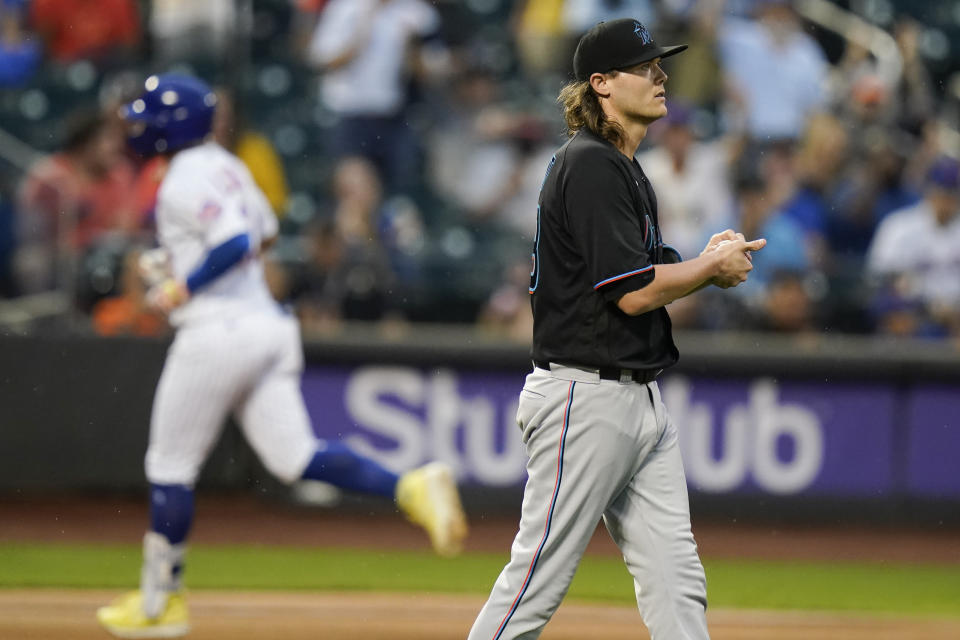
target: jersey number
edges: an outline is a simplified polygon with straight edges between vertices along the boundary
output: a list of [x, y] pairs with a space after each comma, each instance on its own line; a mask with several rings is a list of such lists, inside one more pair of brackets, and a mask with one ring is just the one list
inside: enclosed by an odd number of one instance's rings
[[529, 291], [532, 295], [536, 289], [539, 281], [539, 245], [541, 230], [541, 209], [538, 204], [537, 211], [537, 221], [536, 232], [534, 242], [534, 249], [531, 255], [531, 274]]
[[[541, 208], [538, 203], [537, 212], [537, 222], [533, 253], [531, 255], [531, 277], [529, 291], [532, 295], [537, 288], [539, 281], [539, 247], [541, 232]], [[540, 188], [541, 194], [544, 186], [556, 162], [556, 154], [551, 159], [545, 172]]]

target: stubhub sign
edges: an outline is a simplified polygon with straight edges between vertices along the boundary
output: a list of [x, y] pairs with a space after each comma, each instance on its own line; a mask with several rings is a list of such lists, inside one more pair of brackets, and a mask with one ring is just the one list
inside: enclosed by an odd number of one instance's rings
[[357, 370], [347, 380], [344, 397], [347, 414], [363, 431], [345, 437], [346, 443], [360, 453], [368, 455], [395, 470], [409, 469], [431, 458], [448, 462], [466, 476], [480, 483], [497, 486], [516, 484], [524, 478], [525, 452], [514, 423], [518, 400], [509, 398], [504, 385], [463, 385], [457, 375], [447, 369], [426, 373], [414, 369], [370, 367]]
[[[903, 392], [891, 384], [792, 380], [782, 381], [762, 377], [734, 380], [666, 375], [659, 382], [664, 402], [678, 427], [690, 489], [707, 493], [746, 493], [848, 497], [880, 497], [910, 490], [915, 486], [935, 487], [939, 495], [960, 495], [960, 484], [947, 459], [942, 473], [929, 469], [929, 460], [920, 461], [921, 481], [910, 483], [916, 473], [894, 474], [908, 466], [912, 425], [894, 417], [902, 414]], [[368, 366], [344, 368], [310, 366], [304, 375], [303, 388], [318, 437], [340, 440], [394, 470], [408, 469], [432, 458], [447, 461], [459, 471], [463, 482], [495, 487], [520, 485], [525, 479], [525, 453], [514, 418], [524, 375], [513, 372], [429, 370], [407, 367]], [[946, 450], [960, 451], [960, 429], [947, 426], [943, 430], [922, 429], [924, 448], [939, 451], [931, 437], [943, 438]], [[910, 415], [926, 416], [913, 402]]]
[[665, 405], [679, 429], [681, 445], [689, 484], [698, 489], [711, 492], [732, 491], [752, 481], [760, 489], [777, 494], [791, 494], [803, 492], [811, 487], [822, 469], [825, 455], [825, 447], [822, 421], [816, 413], [802, 404], [780, 402], [778, 384], [772, 380], [759, 380], [748, 384], [745, 402], [731, 406], [725, 411], [717, 413], [709, 403], [693, 401], [693, 384], [686, 378], [675, 377], [664, 381], [661, 388]]

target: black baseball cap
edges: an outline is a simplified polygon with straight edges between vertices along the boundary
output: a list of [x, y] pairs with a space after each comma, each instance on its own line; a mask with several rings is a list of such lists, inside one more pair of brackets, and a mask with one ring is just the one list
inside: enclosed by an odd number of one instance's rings
[[662, 46], [656, 44], [647, 28], [637, 20], [626, 18], [598, 23], [582, 36], [575, 51], [573, 63], [575, 78], [580, 81], [586, 80], [594, 73], [605, 73], [612, 70], [625, 68], [660, 57], [664, 58], [686, 50], [688, 45]]

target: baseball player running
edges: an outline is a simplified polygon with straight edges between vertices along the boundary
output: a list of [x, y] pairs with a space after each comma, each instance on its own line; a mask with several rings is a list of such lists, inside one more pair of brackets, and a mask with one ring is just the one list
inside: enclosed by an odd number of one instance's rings
[[750, 252], [763, 248], [765, 240], [748, 241], [730, 229], [712, 237], [701, 255], [685, 262], [660, 239], [655, 195], [634, 155], [650, 124], [667, 114], [661, 60], [684, 50], [686, 46], [659, 47], [641, 22], [626, 19], [597, 24], [581, 38], [574, 56], [575, 79], [560, 92], [571, 139], [552, 158], [541, 190], [530, 289], [534, 317], [533, 368], [520, 394], [517, 418], [529, 458], [520, 525], [508, 562], [469, 633], [469, 640], [536, 639], [563, 598], [599, 519], [603, 519], [633, 578], [639, 610], [654, 640], [706, 640], [706, 580], [691, 530], [685, 479], [674, 425], [663, 406], [655, 377], [679, 359], [665, 305], [711, 284], [725, 289], [745, 281], [751, 268]]
[[303, 363], [298, 324], [273, 301], [266, 286], [260, 254], [277, 233], [277, 222], [266, 199], [241, 161], [208, 138], [216, 100], [211, 89], [197, 79], [172, 74], [148, 77], [143, 94], [123, 109], [131, 130], [130, 145], [143, 155], [168, 154], [170, 162], [156, 199], [159, 242], [169, 257], [170, 275], [149, 290], [148, 300], [169, 315], [177, 330], [155, 394], [145, 469], [150, 486], [150, 529], [145, 533], [140, 587], [97, 611], [98, 620], [108, 631], [123, 638], [176, 637], [189, 631], [188, 610], [181, 590], [186, 542], [194, 511], [193, 484], [229, 413], [234, 416], [267, 469], [285, 482], [307, 479], [327, 481], [346, 489], [392, 497], [408, 518], [426, 529], [436, 551], [443, 556], [457, 554], [468, 529], [450, 469], [435, 462], [398, 476], [336, 442], [318, 441], [313, 434], [299, 387]]

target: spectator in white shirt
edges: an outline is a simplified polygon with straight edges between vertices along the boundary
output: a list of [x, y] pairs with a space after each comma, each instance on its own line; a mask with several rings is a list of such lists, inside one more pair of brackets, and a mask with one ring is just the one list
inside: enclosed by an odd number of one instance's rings
[[375, 163], [390, 189], [401, 189], [414, 183], [419, 172], [416, 137], [404, 116], [408, 100], [407, 84], [410, 77], [409, 60], [421, 71], [430, 66], [430, 61], [443, 56], [442, 51], [433, 50], [432, 59], [418, 46], [438, 35], [441, 19], [434, 8], [422, 0], [331, 0], [322, 12], [309, 46], [308, 59], [323, 71], [321, 98], [324, 104], [338, 119], [329, 144], [335, 158], [360, 154]]
[[721, 62], [731, 96], [728, 126], [733, 130], [745, 133], [751, 140], [762, 144], [770, 141], [798, 139], [804, 131], [808, 117], [823, 107], [829, 65], [819, 44], [801, 30], [798, 19], [788, 0], [757, 0], [756, 20], [731, 18], [722, 23], [717, 34]]
[[960, 334], [960, 214], [960, 163], [953, 158], [941, 157], [933, 165], [928, 173], [924, 198], [917, 204], [889, 214], [879, 226], [868, 251], [867, 270], [877, 288], [874, 306], [879, 330], [886, 333], [932, 337]]

